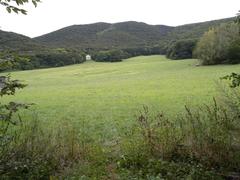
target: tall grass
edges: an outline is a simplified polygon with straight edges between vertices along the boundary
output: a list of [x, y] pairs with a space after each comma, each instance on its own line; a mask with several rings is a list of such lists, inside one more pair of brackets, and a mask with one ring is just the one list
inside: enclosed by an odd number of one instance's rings
[[86, 160], [86, 154], [88, 154], [88, 145], [84, 142], [79, 139], [79, 132], [74, 129], [70, 124], [62, 124], [54, 129], [48, 130], [47, 128], [43, 128], [39, 120], [34, 118], [31, 122], [24, 123], [19, 127], [13, 131], [14, 135], [14, 140], [5, 147], [1, 154], [0, 167], [0, 171], [1, 177], [6, 178], [15, 179], [48, 179], [49, 177], [59, 173], [64, 169], [72, 167], [77, 162]]
[[[220, 103], [214, 98], [213, 103], [209, 105], [204, 105], [197, 107], [185, 107], [185, 112], [176, 119], [169, 120], [161, 113], [154, 117], [151, 116], [147, 107], [144, 107], [137, 119], [137, 127], [132, 136], [125, 140], [122, 145], [123, 157], [120, 161], [120, 167], [124, 169], [130, 169], [133, 174], [141, 174], [137, 177], [146, 178], [150, 175], [159, 176], [163, 178], [185, 178], [190, 177], [194, 179], [203, 178], [229, 178], [233, 176], [228, 172], [235, 172], [240, 173], [240, 141], [239, 106], [239, 102], [235, 95], [239, 96], [239, 90], [232, 90], [232, 95], [226, 94], [229, 100], [225, 103]], [[231, 109], [234, 103], [235, 109]], [[240, 178], [239, 174], [235, 177]]]

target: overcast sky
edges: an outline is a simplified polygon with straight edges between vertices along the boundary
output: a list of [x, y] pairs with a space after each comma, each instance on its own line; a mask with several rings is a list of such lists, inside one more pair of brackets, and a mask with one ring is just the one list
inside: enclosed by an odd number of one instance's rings
[[110, 23], [126, 21], [138, 21], [150, 24], [161, 24], [173, 26], [197, 22], [225, 18], [234, 16], [240, 8], [240, 0], [42, 0], [42, 2], [36, 9], [31, 5], [24, 6], [28, 11], [28, 16], [23, 15], [9, 14], [0, 6], [0, 26], [2, 30], [11, 31], [26, 35], [32, 37], [38, 36], [73, 24], [85, 24], [97, 22], [110, 22]]

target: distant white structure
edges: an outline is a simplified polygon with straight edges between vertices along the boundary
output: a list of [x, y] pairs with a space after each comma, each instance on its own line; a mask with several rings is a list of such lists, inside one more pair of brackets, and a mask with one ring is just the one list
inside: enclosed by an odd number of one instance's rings
[[91, 60], [91, 56], [90, 55], [86, 55], [86, 60]]

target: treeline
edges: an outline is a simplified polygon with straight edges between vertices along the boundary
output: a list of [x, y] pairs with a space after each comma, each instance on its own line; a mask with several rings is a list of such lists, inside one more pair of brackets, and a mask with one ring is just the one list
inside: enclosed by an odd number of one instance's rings
[[39, 52], [23, 53], [20, 54], [15, 52], [7, 52], [5, 51], [0, 53], [0, 61], [5, 65], [1, 67], [0, 71], [13, 70], [28, 70], [40, 68], [58, 67], [67, 65], [83, 63], [85, 60], [85, 53], [70, 49], [55, 49], [53, 50], [43, 51]]
[[56, 67], [64, 66], [66, 65], [79, 64], [84, 62], [86, 54], [83, 52], [72, 50], [59, 49], [54, 51], [48, 52], [39, 53], [28, 57], [31, 59], [29, 61], [33, 68], [37, 68]]
[[171, 59], [179, 59], [196, 58], [200, 60], [200, 64], [203, 65], [226, 64], [235, 64], [240, 63], [240, 29], [239, 20], [234, 22], [223, 23], [218, 26], [212, 28], [205, 32], [203, 36], [199, 39], [189, 39], [179, 40], [168, 44], [166, 56]]
[[181, 59], [185, 59], [192, 58], [193, 56], [193, 51], [197, 43], [197, 39], [187, 39], [185, 40], [181, 40], [170, 43], [166, 54], [167, 58], [175, 60]]
[[27, 52], [5, 51], [0, 52], [0, 62], [6, 64], [0, 68], [0, 71], [21, 70], [28, 70], [42, 68], [58, 67], [62, 66], [82, 63], [86, 61], [86, 54], [90, 54], [93, 60], [97, 62], [119, 62], [125, 59], [141, 55], [145, 55], [162, 54], [163, 52], [159, 46], [155, 46], [151, 47], [139, 47], [122, 49], [102, 50], [96, 50], [92, 49], [90, 50], [68, 49], [61, 48], [57, 49], [39, 50], [40, 51]]
[[146, 47], [140, 47], [121, 49], [115, 49], [111, 50], [99, 51], [92, 52], [92, 58], [94, 61], [101, 62], [119, 62], [125, 59], [132, 57], [143, 55], [150, 55], [159, 54], [163, 54], [163, 51], [161, 47], [159, 46], [148, 47], [150, 46]]

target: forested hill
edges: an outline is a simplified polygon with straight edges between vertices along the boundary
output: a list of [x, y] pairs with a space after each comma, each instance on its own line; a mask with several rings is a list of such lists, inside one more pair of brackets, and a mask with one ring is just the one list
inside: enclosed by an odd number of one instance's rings
[[45, 45], [56, 47], [67, 47], [88, 48], [101, 49], [124, 48], [135, 47], [156, 45], [157, 44], [166, 44], [166, 42], [173, 41], [179, 39], [186, 39], [197, 38], [201, 37], [203, 33], [211, 27], [218, 25], [224, 22], [228, 22], [233, 20], [233, 18], [224, 19], [211, 21], [199, 23], [184, 25], [175, 27], [166, 26], [162, 25], [149, 25], [144, 23], [131, 21], [113, 24], [105, 23], [98, 23], [86, 25], [78, 25], [70, 26], [42, 36], [34, 38], [35, 40]]
[[28, 37], [11, 32], [0, 31], [0, 50], [10, 49], [24, 51], [38, 51], [46, 47], [60, 48], [95, 49], [95, 50], [120, 49], [139, 47], [153, 46], [164, 47], [168, 46], [169, 42], [184, 39], [189, 39], [198, 38], [211, 27], [218, 25], [224, 22], [229, 22], [233, 20], [233, 18], [229, 18], [225, 19], [217, 20], [174, 27], [162, 25], [149, 25], [145, 23], [137, 22], [132, 21], [112, 24], [108, 23], [99, 23], [84, 25], [73, 25], [32, 39]]
[[151, 43], [156, 43], [165, 36], [171, 31], [173, 30], [173, 27], [159, 25], [157, 26], [150, 25], [143, 23], [130, 21], [132, 22], [125, 22], [113, 24], [103, 23], [98, 23], [86, 25], [78, 25], [70, 26], [48, 34], [36, 38], [34, 39], [46, 45], [57, 47], [67, 47], [90, 48], [104, 49], [115, 48], [123, 48], [140, 46]]
[[39, 49], [43, 49], [43, 46], [38, 42], [26, 36], [11, 32], [8, 32], [0, 30], [0, 51], [3, 50], [15, 50], [23, 52], [28, 51], [33, 51], [37, 50], [38, 51]]
[[222, 23], [226, 23], [231, 22], [235, 20], [235, 18], [226, 18], [224, 19], [216, 20], [203, 22], [199, 23], [188, 24], [175, 27], [173, 30], [174, 31], [169, 32], [167, 37], [166, 38], [170, 40], [180, 40], [190, 38], [188, 39], [199, 38], [203, 35], [203, 33], [209, 30], [209, 28], [217, 26]]

